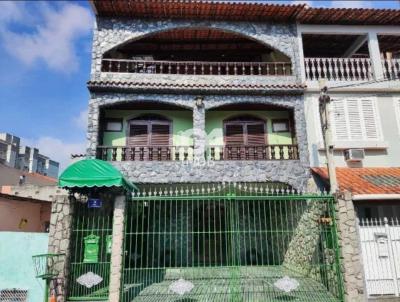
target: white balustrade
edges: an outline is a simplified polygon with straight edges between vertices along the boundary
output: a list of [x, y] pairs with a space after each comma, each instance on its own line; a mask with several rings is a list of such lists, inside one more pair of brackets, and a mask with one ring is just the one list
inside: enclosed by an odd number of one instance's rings
[[368, 58], [305, 58], [305, 71], [307, 80], [314, 80], [325, 79], [331, 81], [366, 81], [372, 79], [372, 73], [371, 60]]
[[384, 59], [382, 61], [384, 72], [384, 77], [387, 79], [396, 80], [400, 79], [400, 59]]

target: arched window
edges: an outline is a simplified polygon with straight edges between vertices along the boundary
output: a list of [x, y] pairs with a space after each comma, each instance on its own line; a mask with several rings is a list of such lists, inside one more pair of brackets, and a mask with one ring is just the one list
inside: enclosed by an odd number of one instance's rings
[[248, 115], [244, 115], [228, 119], [224, 121], [224, 142], [226, 146], [232, 145], [247, 146], [267, 145], [266, 124], [265, 120], [252, 116]]
[[135, 118], [128, 121], [128, 125], [127, 146], [131, 147], [144, 146], [167, 146], [171, 145], [171, 131], [172, 125], [170, 120], [160, 115], [146, 114]]

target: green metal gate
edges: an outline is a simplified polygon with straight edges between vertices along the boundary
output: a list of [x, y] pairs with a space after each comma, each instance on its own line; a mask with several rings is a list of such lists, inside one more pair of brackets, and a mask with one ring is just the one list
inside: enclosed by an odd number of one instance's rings
[[[334, 213], [334, 199], [327, 195], [306, 195], [275, 187], [271, 188], [266, 184], [209, 184], [174, 188], [165, 186], [140, 192], [127, 204], [124, 252], [124, 265], [121, 290], [122, 302], [143, 301], [285, 301], [343, 301], [343, 290], [339, 266], [339, 256]], [[276, 282], [287, 276], [292, 284], [297, 283], [297, 288], [289, 292], [279, 289]], [[187, 292], [181, 296], [174, 288], [186, 288]]]
[[70, 253], [70, 259], [67, 301], [91, 301], [108, 300], [111, 250], [110, 248], [112, 232], [113, 212], [113, 202], [105, 202], [101, 208], [89, 208], [87, 203], [75, 202], [75, 208], [74, 219], [72, 227], [72, 233]]

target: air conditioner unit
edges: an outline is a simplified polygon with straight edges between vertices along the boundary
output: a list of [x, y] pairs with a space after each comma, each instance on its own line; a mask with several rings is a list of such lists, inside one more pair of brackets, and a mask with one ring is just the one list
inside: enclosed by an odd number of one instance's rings
[[344, 151], [345, 160], [348, 162], [358, 162], [363, 160], [365, 156], [365, 154], [364, 149], [349, 149]]

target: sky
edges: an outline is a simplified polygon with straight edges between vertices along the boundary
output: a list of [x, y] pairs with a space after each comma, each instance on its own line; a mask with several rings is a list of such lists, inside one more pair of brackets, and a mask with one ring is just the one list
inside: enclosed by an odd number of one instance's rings
[[[89, 95], [86, 85], [89, 77], [91, 54], [92, 32], [94, 17], [89, 5], [86, 1], [0, 1], [0, 132], [7, 132], [20, 137], [23, 144], [39, 148], [41, 153], [61, 162], [61, 170], [67, 166], [71, 154], [84, 153], [86, 148], [86, 138], [87, 110]], [[251, 1], [292, 4], [305, 3], [314, 7], [353, 7], [376, 8], [400, 8], [400, 1]]]

